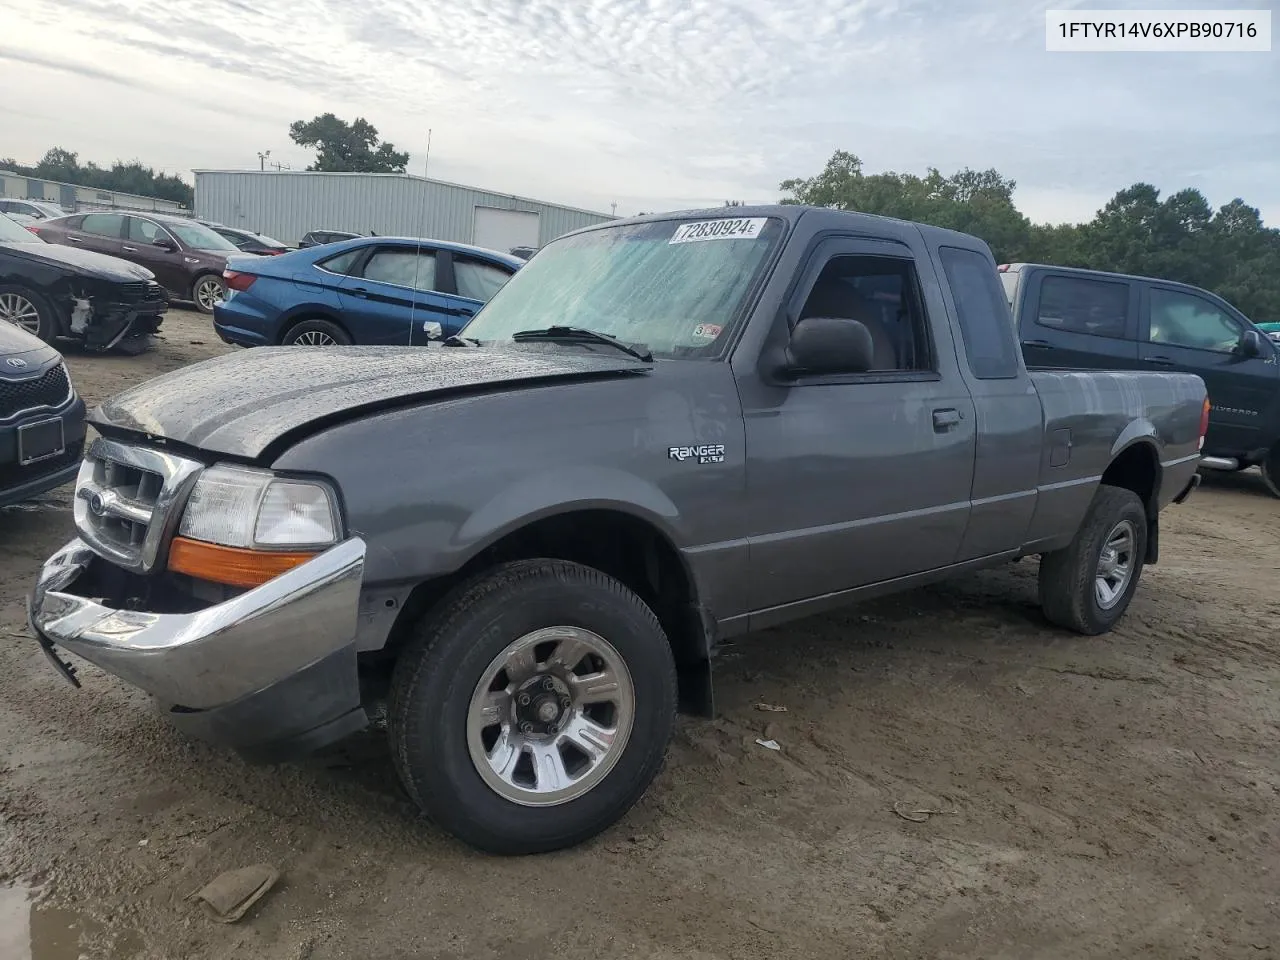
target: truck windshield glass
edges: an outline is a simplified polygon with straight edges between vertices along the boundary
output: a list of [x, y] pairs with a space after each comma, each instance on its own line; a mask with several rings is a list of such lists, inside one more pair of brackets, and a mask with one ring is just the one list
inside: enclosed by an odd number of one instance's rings
[[554, 241], [522, 267], [464, 329], [461, 335], [481, 342], [510, 341], [516, 332], [555, 326], [583, 328], [608, 335], [626, 343], [645, 346], [656, 358], [714, 356], [740, 314], [748, 294], [782, 235], [782, 221], [765, 217], [661, 221], [604, 228]]

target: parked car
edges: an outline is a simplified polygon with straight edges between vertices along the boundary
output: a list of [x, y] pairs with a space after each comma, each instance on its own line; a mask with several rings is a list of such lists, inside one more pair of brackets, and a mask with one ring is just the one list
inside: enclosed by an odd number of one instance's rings
[[304, 249], [315, 246], [328, 244], [358, 238], [362, 234], [331, 230], [314, 230], [306, 233], [299, 242], [298, 249]]
[[45, 220], [65, 216], [71, 212], [50, 201], [9, 198], [0, 198], [0, 213], [9, 214], [20, 214], [36, 220]]
[[275, 345], [328, 346], [338, 344], [420, 344], [456, 333], [522, 264], [520, 260], [494, 251], [434, 240], [377, 237], [362, 238], [314, 247], [270, 258], [230, 258], [224, 280], [228, 289], [227, 298], [214, 309], [214, 329], [225, 342], [248, 346]]
[[513, 256], [515, 256], [523, 260], [528, 260], [537, 252], [537, 248], [528, 246], [518, 246], [513, 248], [508, 252]]
[[209, 315], [226, 294], [222, 276], [229, 255], [244, 256], [235, 245], [208, 227], [188, 218], [150, 213], [92, 212], [44, 221], [38, 228], [39, 235], [47, 241], [120, 257], [148, 268], [173, 300], [192, 301], [201, 312]]
[[[1193, 490], [1208, 401], [1198, 376], [1104, 371], [1027, 373], [988, 246], [977, 238], [937, 228], [830, 209], [782, 205], [613, 220], [555, 239], [509, 281], [456, 339], [422, 348], [262, 349], [223, 356], [158, 377], [112, 398], [92, 415], [103, 435], [88, 452], [75, 495], [77, 536], [47, 560], [31, 597], [31, 622], [55, 665], [67, 649], [154, 696], [172, 724], [263, 761], [312, 751], [368, 726], [371, 706], [385, 693], [392, 761], [410, 796], [442, 827], [483, 850], [516, 855], [573, 846], [613, 824], [641, 797], [660, 766], [679, 703], [711, 711], [710, 649], [720, 640], [864, 599], [1038, 553], [1041, 606], [1049, 622], [1086, 636], [1106, 633], [1124, 616], [1145, 565], [1158, 561], [1160, 511]], [[897, 310], [861, 291], [888, 276], [902, 296]]]
[[266, 256], [280, 255], [294, 249], [285, 244], [266, 235], [205, 220], [199, 222], [209, 227], [236, 246], [239, 251]]
[[9, 217], [0, 217], [0, 318], [51, 344], [59, 338], [73, 338], [92, 350], [106, 350], [117, 346], [135, 354], [147, 348], [167, 309], [166, 295], [149, 270], [125, 260], [87, 250], [46, 243], [40, 235], [13, 222]]
[[25, 229], [27, 229], [34, 233], [37, 232], [36, 227], [40, 222], [38, 219], [28, 215], [19, 213], [7, 213], [3, 215]]
[[85, 403], [76, 393], [59, 351], [14, 325], [0, 322], [0, 508], [26, 501], [74, 479], [80, 467], [86, 430]]
[[1231, 304], [1205, 289], [1161, 279], [1018, 262], [999, 267], [1005, 290], [1014, 314], [1025, 360], [1031, 368], [1072, 368], [1176, 371], [1195, 374], [1204, 379], [1212, 407], [1201, 467], [1235, 471], [1258, 464], [1269, 492], [1280, 498], [1280, 347]]
[[1266, 334], [1268, 337], [1274, 341], [1280, 342], [1280, 322], [1260, 322], [1255, 325]]

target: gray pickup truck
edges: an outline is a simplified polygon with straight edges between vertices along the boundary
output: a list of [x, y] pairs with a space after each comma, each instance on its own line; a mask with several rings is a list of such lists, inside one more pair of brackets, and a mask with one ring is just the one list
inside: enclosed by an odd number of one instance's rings
[[1204, 383], [1195, 375], [1094, 371], [1026, 372], [991, 252], [977, 238], [916, 224], [796, 205], [637, 217], [579, 231], [543, 247], [457, 337], [424, 347], [263, 348], [203, 362], [129, 389], [91, 414], [99, 435], [85, 456], [74, 500], [75, 537], [46, 562], [30, 600], [30, 623], [52, 663], [75, 684], [62, 647], [154, 696], [174, 725], [256, 761], [288, 760], [365, 728], [385, 710], [392, 760], [409, 795], [438, 824], [478, 848], [511, 855], [566, 847], [597, 834], [627, 812], [658, 772], [677, 710], [711, 711], [710, 654], [721, 639], [1002, 562], [1039, 554], [1041, 604], [1049, 622], [1089, 636], [1112, 629], [1130, 602], [1144, 565], [1157, 561], [1159, 511], [1192, 491], [1207, 415]]

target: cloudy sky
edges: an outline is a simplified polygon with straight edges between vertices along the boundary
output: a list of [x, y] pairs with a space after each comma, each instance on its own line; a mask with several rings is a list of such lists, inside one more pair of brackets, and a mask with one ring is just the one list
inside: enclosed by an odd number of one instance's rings
[[[34, 163], [48, 146], [61, 145], [88, 160], [138, 159], [190, 179], [191, 168], [257, 168], [259, 151], [301, 170], [312, 158], [288, 140], [288, 124], [329, 110], [348, 120], [363, 115], [397, 148], [412, 151], [411, 172], [422, 173], [428, 128], [432, 130], [429, 175], [453, 181], [621, 214], [739, 200], [772, 202], [780, 180], [817, 173], [836, 148], [858, 153], [869, 172], [994, 167], [1017, 180], [1018, 205], [1036, 221], [1085, 220], [1118, 189], [1140, 179], [1166, 190], [1198, 186], [1215, 206], [1240, 195], [1280, 225], [1280, 53], [1222, 54], [1046, 54], [1045, 8], [1207, 8], [1214, 0], [1121, 3], [1099, 0], [287, 0], [0, 0], [1, 154]], [[1279, 0], [1239, 0], [1234, 6], [1275, 9]]]

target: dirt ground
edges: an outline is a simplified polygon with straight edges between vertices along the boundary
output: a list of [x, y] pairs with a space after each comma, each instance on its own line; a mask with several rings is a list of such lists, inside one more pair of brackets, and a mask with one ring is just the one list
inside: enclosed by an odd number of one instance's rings
[[[1034, 560], [756, 636], [732, 646], [717, 666], [720, 720], [683, 719], [660, 779], [623, 823], [586, 846], [549, 856], [505, 860], [472, 853], [422, 820], [396, 787], [382, 738], [374, 732], [307, 764], [260, 768], [181, 737], [150, 712], [147, 699], [85, 664], [81, 692], [57, 678], [26, 633], [23, 598], [40, 561], [72, 533], [66, 488], [33, 507], [0, 513], [0, 960], [95, 958], [304, 960], [442, 958], [862, 958], [1280, 958], [1280, 641], [1274, 628], [1280, 609], [1280, 504], [1248, 473], [1210, 479], [1188, 503], [1165, 513], [1161, 563], [1148, 571], [1123, 626], [1106, 638], [1084, 639], [1048, 628], [1036, 609]], [[160, 371], [226, 350], [198, 314], [171, 312], [159, 350], [139, 358], [69, 356], [75, 382], [92, 403]], [[283, 881], [236, 925], [218, 925], [183, 898], [224, 870], [265, 861], [282, 869]], [[777, 753], [755, 744], [762, 735], [781, 744]]]

